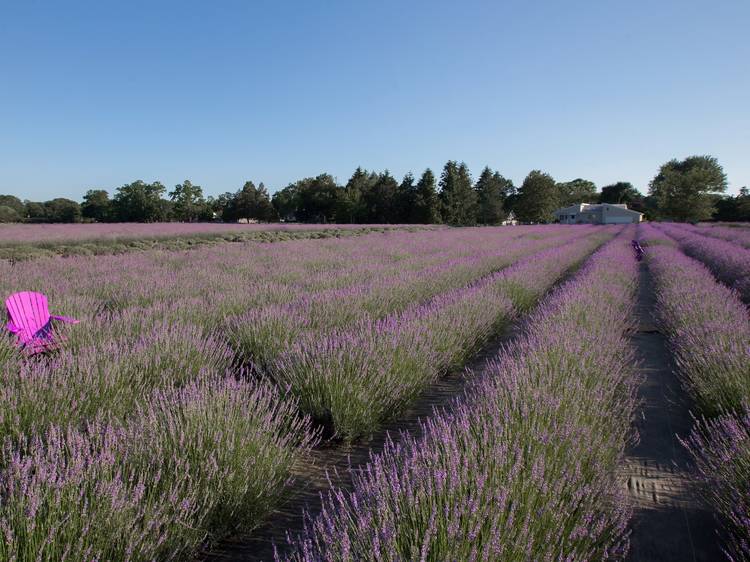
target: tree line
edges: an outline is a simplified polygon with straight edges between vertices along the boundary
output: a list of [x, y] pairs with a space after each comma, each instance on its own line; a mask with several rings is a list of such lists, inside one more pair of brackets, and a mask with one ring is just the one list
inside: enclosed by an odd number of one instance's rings
[[235, 222], [240, 220], [270, 222], [277, 220], [314, 223], [494, 225], [503, 223], [511, 215], [520, 222], [551, 223], [555, 209], [580, 203], [616, 203], [644, 213], [649, 218], [681, 221], [716, 220], [750, 220], [750, 194], [745, 187], [735, 197], [723, 195], [727, 186], [726, 175], [716, 159], [710, 156], [692, 156], [681, 161], [674, 159], [664, 164], [649, 185], [649, 193], [645, 197], [630, 182], [619, 182], [605, 186], [599, 191], [593, 182], [581, 178], [559, 183], [552, 176], [539, 170], [531, 171], [519, 186], [487, 166], [474, 181], [466, 164], [451, 160], [445, 164], [438, 178], [429, 168], [417, 178], [409, 172], [399, 182], [389, 171], [375, 172], [358, 167], [343, 186], [326, 173], [293, 182], [270, 196], [263, 183], [246, 182], [237, 192], [205, 197], [202, 187], [186, 180], [169, 191], [161, 182], [146, 183], [140, 180], [118, 187], [112, 197], [103, 189], [88, 190], [81, 203], [63, 197], [44, 202], [23, 201], [11, 195], [0, 195], [0, 222], [74, 222], [85, 221], [108, 222], [214, 221]]

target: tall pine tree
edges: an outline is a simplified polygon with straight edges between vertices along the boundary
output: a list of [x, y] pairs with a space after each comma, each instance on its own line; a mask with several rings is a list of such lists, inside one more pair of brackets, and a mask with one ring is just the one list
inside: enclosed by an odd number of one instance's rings
[[480, 224], [491, 225], [495, 225], [501, 223], [505, 218], [507, 214], [504, 207], [506, 198], [513, 190], [513, 185], [511, 181], [505, 178], [498, 172], [493, 172], [489, 167], [485, 167], [482, 172], [475, 186], [475, 190], [477, 195], [477, 220]]
[[435, 224], [441, 222], [440, 207], [440, 203], [436, 187], [436, 179], [432, 171], [428, 168], [424, 172], [416, 185], [414, 202], [409, 215], [409, 222], [415, 224]]
[[448, 161], [444, 167], [440, 181], [440, 196], [443, 220], [447, 223], [453, 225], [470, 225], [476, 223], [476, 208], [477, 200], [468, 168], [465, 163], [458, 164], [454, 161]]
[[339, 208], [337, 211], [337, 216], [341, 221], [351, 223], [357, 223], [370, 222], [365, 202], [366, 196], [371, 190], [378, 177], [359, 166], [353, 174], [343, 189], [339, 202]]
[[413, 175], [410, 171], [404, 177], [398, 188], [395, 221], [399, 223], [411, 223], [411, 210], [416, 202], [417, 187], [415, 184]]

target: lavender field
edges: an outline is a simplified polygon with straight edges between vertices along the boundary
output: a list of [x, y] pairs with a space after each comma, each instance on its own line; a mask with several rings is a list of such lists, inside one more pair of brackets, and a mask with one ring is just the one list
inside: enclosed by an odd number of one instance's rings
[[231, 242], [264, 242], [356, 236], [373, 232], [384, 232], [388, 230], [407, 230], [412, 231], [439, 228], [435, 226], [419, 225], [384, 225], [296, 224], [182, 223], [161, 223], [25, 224], [0, 224], [0, 259], [5, 259], [13, 262], [59, 255], [67, 257], [76, 256], [118, 254], [148, 250], [182, 250]]
[[[58, 349], [36, 356], [25, 355], [7, 331], [0, 340], [0, 560], [210, 560], [226, 541], [267, 543], [252, 559], [306, 560], [596, 560], [625, 558], [634, 540], [631, 524], [638, 517], [619, 469], [638, 436], [639, 390], [645, 376], [635, 355], [636, 310], [644, 292], [655, 295], [654, 315], [669, 347], [680, 383], [698, 421], [681, 441], [693, 459], [701, 500], [716, 515], [722, 529], [716, 539], [731, 560], [750, 556], [750, 447], [747, 405], [750, 398], [750, 325], [747, 308], [750, 257], [741, 229], [667, 224], [628, 226], [555, 225], [435, 229], [368, 228], [350, 236], [222, 242], [185, 249], [159, 247], [118, 254], [42, 256], [32, 260], [0, 260], [0, 293], [37, 290], [48, 296], [53, 313], [79, 318], [80, 324], [57, 326]], [[73, 226], [63, 235], [76, 240], [231, 233], [254, 225], [161, 227], [97, 225], [96, 232]], [[306, 475], [316, 463], [325, 465], [326, 451], [369, 451], [368, 459], [335, 476], [316, 506], [300, 501]], [[461, 375], [467, 385], [410, 431], [387, 434], [441, 379]], [[300, 525], [275, 536], [265, 536], [281, 509], [298, 511]], [[0, 248], [26, 236], [43, 243], [63, 233], [0, 230]], [[639, 263], [631, 246], [633, 238], [642, 241], [647, 257]], [[483, 354], [488, 358], [476, 372], [464, 370]]]

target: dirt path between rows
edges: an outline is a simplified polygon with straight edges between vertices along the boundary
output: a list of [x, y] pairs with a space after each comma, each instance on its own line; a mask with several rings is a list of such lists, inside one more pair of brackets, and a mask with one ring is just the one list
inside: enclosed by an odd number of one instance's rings
[[351, 479], [347, 469], [365, 464], [369, 460], [370, 454], [382, 451], [388, 434], [396, 441], [400, 432], [407, 431], [413, 435], [420, 436], [420, 421], [432, 416], [435, 410], [450, 406], [454, 400], [462, 395], [467, 385], [484, 370], [487, 362], [495, 356], [504, 345], [518, 334], [522, 322], [520, 318], [508, 326], [500, 335], [489, 342], [466, 365], [466, 371], [451, 373], [432, 384], [415, 403], [394, 420], [388, 423], [370, 440], [357, 442], [348, 446], [336, 443], [318, 448], [312, 452], [310, 461], [303, 473], [296, 475], [295, 486], [292, 497], [282, 508], [273, 514], [267, 523], [254, 530], [250, 536], [239, 536], [224, 541], [199, 559], [207, 562], [232, 561], [268, 561], [274, 558], [274, 543], [282, 553], [286, 545], [286, 532], [294, 536], [303, 530], [303, 508], [307, 507], [314, 516], [321, 508], [320, 495], [331, 489], [331, 483], [339, 488], [350, 489]]
[[640, 442], [627, 451], [622, 470], [635, 509], [631, 525], [631, 549], [628, 557], [629, 561], [668, 561], [691, 562], [724, 560], [712, 515], [701, 503], [688, 473], [690, 462], [687, 453], [675, 437], [688, 435], [691, 427], [690, 403], [677, 378], [665, 336], [658, 332], [654, 317], [656, 305], [652, 279], [646, 264], [641, 264], [636, 315], [637, 329], [630, 340], [636, 349], [644, 380], [639, 390], [641, 405], [636, 416], [636, 425], [640, 434]]

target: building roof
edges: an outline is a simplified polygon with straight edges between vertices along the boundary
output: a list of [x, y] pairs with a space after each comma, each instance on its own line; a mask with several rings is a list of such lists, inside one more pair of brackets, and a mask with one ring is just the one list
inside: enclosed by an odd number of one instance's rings
[[553, 212], [554, 215], [568, 215], [584, 213], [594, 213], [608, 208], [615, 209], [619, 212], [625, 211], [627, 213], [642, 215], [643, 213], [629, 209], [628, 209], [626, 204], [614, 204], [606, 203], [598, 204], [581, 203], [571, 206], [558, 209]]

